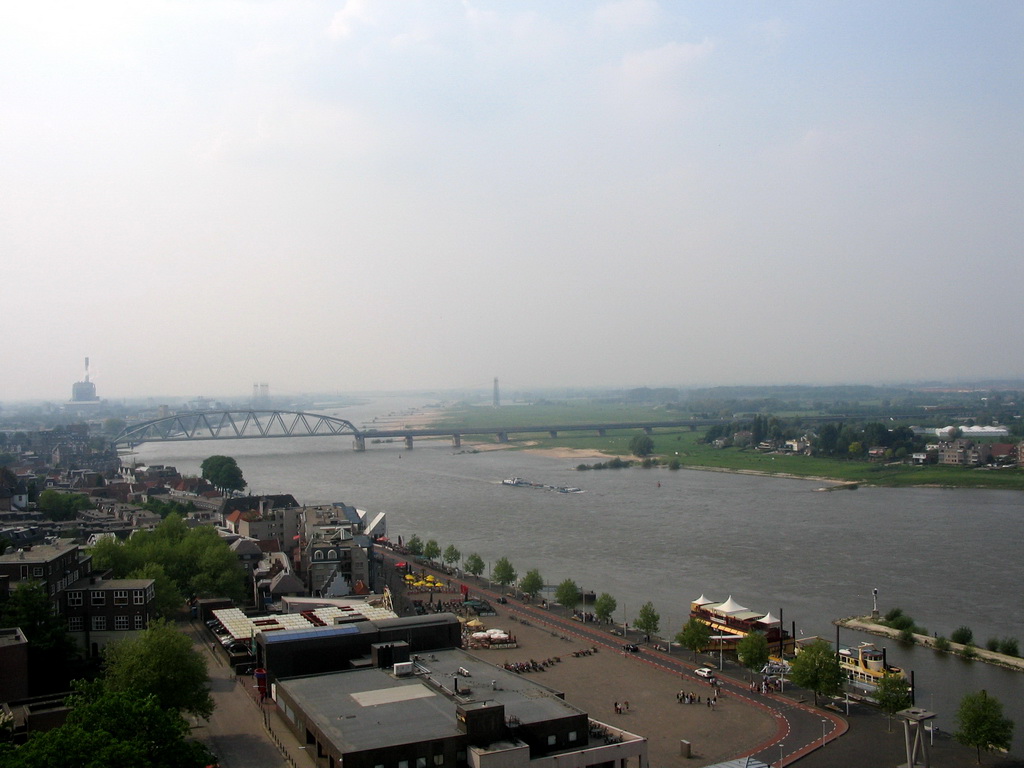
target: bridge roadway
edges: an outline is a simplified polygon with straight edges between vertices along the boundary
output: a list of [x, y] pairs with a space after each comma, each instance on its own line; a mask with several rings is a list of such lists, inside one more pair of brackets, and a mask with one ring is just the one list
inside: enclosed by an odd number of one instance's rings
[[565, 432], [594, 432], [603, 438], [609, 431], [622, 430], [641, 430], [646, 434], [651, 434], [655, 428], [687, 428], [692, 431], [698, 428], [730, 423], [727, 419], [689, 419], [685, 420], [667, 420], [655, 422], [617, 422], [582, 424], [472, 427], [454, 428], [447, 427], [381, 430], [365, 430], [355, 437], [357, 450], [365, 450], [366, 439], [393, 440], [397, 438], [404, 439], [407, 450], [412, 448], [415, 437], [451, 437], [454, 448], [461, 447], [462, 436], [494, 435], [500, 443], [507, 443], [511, 434], [548, 434], [552, 439]]

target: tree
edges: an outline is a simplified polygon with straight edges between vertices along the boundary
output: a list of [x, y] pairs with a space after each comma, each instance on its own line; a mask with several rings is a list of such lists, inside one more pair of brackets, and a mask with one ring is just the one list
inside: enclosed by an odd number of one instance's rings
[[681, 631], [677, 634], [676, 639], [682, 646], [689, 648], [693, 651], [695, 661], [698, 655], [710, 645], [711, 635], [711, 630], [709, 626], [695, 618], [691, 617]]
[[581, 601], [582, 597], [581, 591], [573, 579], [566, 579], [557, 586], [555, 593], [555, 601], [571, 610], [575, 608]]
[[162, 566], [158, 563], [152, 562], [145, 564], [142, 568], [129, 572], [128, 578], [135, 579], [154, 579], [155, 610], [158, 616], [168, 620], [174, 620], [184, 604], [184, 597]]
[[424, 544], [421, 538], [416, 534], [415, 534], [406, 541], [406, 548], [411, 555], [416, 556], [421, 556], [423, 553]]
[[0, 601], [0, 627], [20, 627], [27, 639], [29, 677], [32, 682], [33, 694], [67, 689], [67, 664], [77, 651], [74, 644], [67, 634], [64, 619], [55, 612], [52, 600], [48, 594], [44, 582], [22, 581], [16, 584], [7, 599]]
[[1002, 703], [994, 697], [988, 696], [985, 690], [963, 696], [956, 717], [958, 728], [953, 737], [964, 746], [976, 747], [977, 752], [977, 762], [981, 764], [981, 751], [1002, 750], [1010, 749], [1014, 724], [1012, 720], [1004, 717]]
[[543, 589], [544, 581], [538, 569], [530, 569], [520, 582], [520, 588], [525, 594], [529, 595], [531, 599], [536, 597], [539, 592]]
[[202, 477], [221, 490], [234, 491], [240, 491], [246, 487], [246, 483], [235, 459], [227, 456], [215, 455], [204, 460], [200, 466]]
[[766, 636], [761, 632], [750, 632], [737, 643], [737, 655], [741, 664], [753, 673], [763, 668], [769, 662], [769, 646]]
[[887, 716], [888, 721], [887, 730], [891, 730], [891, 718], [896, 713], [911, 706], [912, 700], [911, 690], [909, 682], [903, 675], [888, 673], [887, 671], [878, 682], [874, 697], [879, 707]]
[[804, 646], [792, 661], [791, 678], [796, 685], [814, 691], [814, 704], [817, 705], [817, 695], [834, 695], [842, 689], [843, 673], [835, 653], [828, 642], [819, 638]]
[[505, 587], [515, 582], [517, 577], [517, 573], [510, 562], [506, 557], [501, 557], [495, 564], [493, 571], [493, 580]]
[[193, 768], [214, 763], [216, 758], [199, 742], [189, 740], [190, 730], [188, 722], [178, 713], [163, 709], [154, 696], [138, 696], [132, 693], [107, 690], [101, 682], [85, 683], [80, 681], [76, 683], [77, 693], [69, 698], [70, 710], [65, 723], [51, 730], [34, 733], [24, 745], [0, 754], [0, 768]]
[[617, 607], [617, 602], [614, 597], [607, 593], [603, 593], [596, 598], [595, 607], [595, 613], [599, 621], [607, 623], [612, 622], [612, 617]]
[[629, 449], [632, 455], [643, 457], [649, 456], [654, 450], [654, 441], [648, 434], [641, 434], [633, 437], [629, 443]]
[[656, 634], [659, 630], [660, 624], [660, 614], [656, 611], [652, 602], [648, 601], [641, 606], [635, 621], [635, 627], [649, 637]]
[[432, 562], [436, 560], [441, 555], [441, 550], [438, 542], [434, 539], [430, 539], [425, 543], [422, 555]]
[[104, 652], [105, 686], [111, 691], [154, 696], [160, 707], [178, 711], [184, 711], [206, 719], [212, 715], [214, 704], [208, 689], [209, 681], [204, 657], [197, 653], [190, 638], [162, 620], [156, 620], [136, 638], [123, 640], [107, 646]]
[[480, 555], [476, 553], [472, 553], [467, 558], [465, 562], [465, 570], [472, 575], [478, 577], [484, 572], [486, 566]]
[[459, 562], [461, 558], [461, 552], [453, 545], [449, 545], [445, 550], [442, 557], [445, 564], [450, 567]]
[[73, 520], [79, 511], [92, 508], [92, 504], [87, 496], [83, 494], [62, 492], [51, 489], [47, 489], [40, 494], [37, 501], [38, 508], [44, 512], [47, 517], [55, 521]]

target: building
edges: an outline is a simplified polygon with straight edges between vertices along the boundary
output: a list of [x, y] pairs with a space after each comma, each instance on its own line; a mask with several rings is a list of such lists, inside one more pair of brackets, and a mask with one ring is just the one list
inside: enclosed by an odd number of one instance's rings
[[943, 465], [978, 466], [989, 463], [991, 456], [991, 445], [983, 443], [978, 443], [965, 439], [959, 439], [940, 443], [938, 447], [938, 463]]
[[308, 750], [317, 765], [330, 768], [416, 768], [471, 766], [475, 768], [524, 768], [545, 766], [647, 768], [647, 739], [589, 718], [587, 713], [565, 701], [563, 695], [526, 676], [517, 675], [454, 648], [435, 651], [403, 663], [389, 659], [370, 668], [276, 680], [273, 697], [284, 720]]
[[63, 593], [61, 612], [66, 616], [68, 634], [89, 656], [96, 657], [105, 646], [111, 642], [134, 636], [148, 628], [150, 621], [156, 616], [155, 601], [155, 581], [151, 579], [105, 579], [91, 575], [70, 585]]
[[0, 594], [5, 595], [15, 587], [18, 582], [27, 581], [43, 582], [47, 592], [54, 601], [55, 611], [59, 610], [60, 594], [70, 585], [92, 573], [91, 556], [81, 551], [80, 547], [69, 539], [50, 539], [47, 543], [11, 550], [0, 556]]
[[155, 612], [154, 579], [104, 579], [92, 571], [92, 556], [82, 551], [79, 546], [66, 539], [60, 539], [28, 548], [21, 548], [0, 556], [0, 596], [4, 597], [21, 582], [40, 582], [51, 598], [54, 612], [66, 617], [69, 635], [90, 655], [95, 656], [111, 640], [120, 639], [147, 628]]

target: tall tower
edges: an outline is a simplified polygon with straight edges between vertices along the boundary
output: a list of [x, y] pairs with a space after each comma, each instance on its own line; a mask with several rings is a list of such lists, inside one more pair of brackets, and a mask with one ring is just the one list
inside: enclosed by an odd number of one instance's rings
[[493, 381], [493, 407], [496, 408], [500, 407], [499, 382], [496, 376]]
[[89, 358], [85, 357], [85, 370], [84, 381], [73, 383], [72, 402], [96, 402], [98, 399], [95, 384], [90, 381], [89, 374]]

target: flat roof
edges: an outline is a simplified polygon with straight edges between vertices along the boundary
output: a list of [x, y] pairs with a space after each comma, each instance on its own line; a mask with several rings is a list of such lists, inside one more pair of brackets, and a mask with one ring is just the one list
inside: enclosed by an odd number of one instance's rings
[[[456, 707], [476, 703], [477, 707], [503, 704], [506, 719], [516, 715], [521, 723], [527, 724], [587, 714], [560, 698], [558, 693], [535, 681], [494, 666], [457, 649], [450, 649], [416, 656], [417, 674], [396, 678], [389, 669], [373, 668], [278, 680], [277, 688], [299, 705], [309, 718], [343, 754], [461, 735], [456, 718]], [[452, 692], [456, 680], [460, 694]]]

